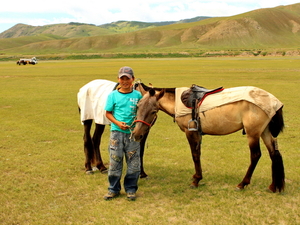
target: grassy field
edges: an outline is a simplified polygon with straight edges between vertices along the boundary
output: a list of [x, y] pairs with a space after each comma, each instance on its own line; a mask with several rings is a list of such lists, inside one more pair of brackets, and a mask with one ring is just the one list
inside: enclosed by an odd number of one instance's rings
[[[255, 58], [223, 58], [141, 59], [50, 61], [41, 61], [36, 65], [17, 66], [14, 62], [0, 62], [0, 122], [1, 126], [0, 139], [0, 224], [20, 224], [167, 224], [300, 224], [300, 142], [298, 137], [300, 129], [299, 109], [300, 57]], [[190, 189], [189, 186], [194, 170], [191, 156], [185, 136], [173, 122], [171, 118], [160, 111], [157, 123], [152, 129], [148, 139], [145, 155], [145, 168], [150, 178], [140, 180], [137, 201], [128, 203], [124, 191], [118, 199], [107, 202], [102, 198], [107, 191], [107, 176], [97, 172], [93, 175], [84, 175], [83, 128], [79, 120], [76, 97], [79, 88], [93, 79], [107, 79], [115, 81], [118, 69], [125, 65], [133, 67], [137, 77], [147, 84], [151, 83], [157, 87], [173, 87], [190, 86], [194, 83], [208, 88], [253, 85], [264, 89], [275, 95], [284, 103], [285, 129], [278, 139], [286, 170], [286, 191], [282, 194], [273, 194], [266, 191], [271, 181], [271, 163], [266, 148], [262, 145], [262, 156], [253, 176], [252, 183], [243, 191], [235, 192], [235, 186], [243, 179], [250, 160], [246, 138], [239, 132], [231, 135], [218, 137], [204, 136], [202, 147], [202, 162], [204, 179], [198, 189]], [[102, 140], [102, 153], [104, 161], [108, 162], [107, 146], [109, 130], [107, 127]]]

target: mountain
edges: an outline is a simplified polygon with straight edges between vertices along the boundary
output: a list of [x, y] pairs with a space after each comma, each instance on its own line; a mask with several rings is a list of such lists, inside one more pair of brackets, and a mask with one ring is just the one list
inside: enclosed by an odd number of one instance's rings
[[[1, 42], [7, 39], [0, 39], [0, 52], [13, 53], [33, 54], [54, 53], [93, 53], [134, 52], [142, 52], [199, 51], [204, 49], [223, 50], [257, 49], [280, 48], [286, 48], [299, 49], [300, 43], [300, 3], [290, 5], [271, 8], [260, 9], [229, 17], [218, 17], [201, 20], [196, 22], [183, 23], [173, 23], [169, 25], [151, 27], [150, 25], [146, 28], [131, 32], [112, 34], [107, 33], [100, 36], [93, 36], [63, 39], [57, 39], [57, 36], [51, 37], [47, 36], [48, 40], [44, 41], [36, 41], [27, 44], [22, 40], [26, 44], [13, 46], [14, 41], [10, 40], [12, 44], [8, 47]], [[30, 37], [25, 37], [29, 43]], [[98, 27], [103, 29], [110, 30], [103, 27]], [[59, 36], [59, 32], [54, 34]], [[132, 21], [131, 26], [134, 26]], [[112, 27], [109, 32], [112, 32]]]
[[120, 33], [126, 33], [135, 31], [147, 28], [151, 28], [173, 24], [199, 21], [211, 17], [195, 17], [195, 18], [176, 21], [160, 22], [156, 22], [150, 23], [134, 21], [119, 21], [105, 24], [98, 26], [91, 24], [77, 23], [73, 22], [66, 24], [57, 24], [41, 26], [32, 26], [24, 24], [18, 24], [0, 34], [0, 38], [14, 38], [28, 36], [46, 35], [51, 34], [61, 38], [61, 39], [68, 38], [86, 37]]
[[49, 34], [54, 35], [62, 39], [66, 38], [83, 37], [94, 36], [105, 35], [115, 33], [107, 29], [95, 26], [96, 25], [77, 23], [70, 23], [68, 24], [57, 24], [41, 26], [32, 26], [24, 24], [18, 24], [0, 34], [0, 38], [15, 38], [27, 36], [47, 35]]
[[186, 23], [194, 22], [199, 21], [210, 18], [212, 17], [206, 17], [200, 16], [194, 18], [181, 20], [177, 21], [154, 22], [152, 23], [143, 22], [135, 21], [121, 21], [113, 22], [108, 24], [100, 25], [99, 27], [105, 28], [109, 30], [113, 31], [117, 33], [126, 33], [136, 31], [147, 28], [151, 28], [169, 25], [173, 24]]

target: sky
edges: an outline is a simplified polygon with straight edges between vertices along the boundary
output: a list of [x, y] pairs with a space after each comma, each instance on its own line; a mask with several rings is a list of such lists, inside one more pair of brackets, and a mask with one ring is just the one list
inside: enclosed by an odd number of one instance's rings
[[62, 23], [77, 22], [98, 25], [119, 21], [119, 20], [149, 22], [174, 21], [193, 18], [198, 16], [221, 17], [231, 16], [262, 8], [272, 8], [277, 6], [294, 4], [300, 2], [296, 0], [249, 0], [245, 1], [241, 0], [79, 0], [61, 0], [39, 1], [9, 0], [0, 6], [0, 33], [10, 28], [19, 23], [35, 26], [39, 26]]

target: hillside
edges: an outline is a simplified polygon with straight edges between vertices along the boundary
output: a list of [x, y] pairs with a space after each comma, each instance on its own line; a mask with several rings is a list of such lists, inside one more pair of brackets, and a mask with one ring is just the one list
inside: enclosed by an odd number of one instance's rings
[[95, 36], [111, 34], [116, 32], [114, 32], [104, 28], [98, 27], [94, 25], [77, 23], [70, 23], [68, 24], [57, 24], [41, 26], [32, 26], [24, 24], [18, 24], [0, 34], [0, 38], [15, 38], [29, 36], [33, 36], [46, 34], [50, 34], [58, 36], [62, 38], [86, 37], [91, 36]]
[[99, 27], [105, 28], [109, 30], [113, 31], [117, 33], [125, 33], [132, 32], [148, 28], [152, 28], [157, 27], [169, 25], [173, 24], [188, 23], [199, 21], [210, 18], [212, 17], [203, 17], [199, 16], [194, 18], [181, 20], [177, 21], [156, 22], [151, 23], [135, 21], [119, 21], [107, 24], [101, 25]]
[[126, 33], [136, 31], [147, 28], [151, 28], [173, 24], [182, 23], [186, 23], [198, 21], [209, 18], [210, 17], [196, 17], [194, 18], [176, 21], [162, 22], [156, 22], [150, 23], [134, 21], [119, 21], [101, 25], [97, 26], [92, 24], [76, 23], [72, 22], [67, 24], [57, 24], [41, 26], [32, 26], [24, 24], [18, 24], [0, 34], [0, 38], [15, 38], [29, 36], [34, 36], [46, 34], [50, 34], [55, 35], [62, 38], [72, 38], [83, 37], [98, 36], [110, 34], [122, 33]]
[[[120, 34], [109, 34], [102, 36], [98, 36], [57, 40], [51, 40], [32, 43], [22, 46], [17, 46], [5, 49], [2, 48], [1, 52], [12, 53], [34, 54], [53, 53], [84, 53], [129, 52], [157, 52], [180, 51], [198, 51], [202, 49], [227, 50], [240, 49], [250, 49], [287, 48], [299, 49], [300, 43], [300, 3], [272, 8], [260, 9], [230, 17], [212, 18], [190, 23], [179, 23], [151, 28], [144, 29], [132, 32]], [[4, 39], [0, 39], [0, 46], [4, 47], [1, 43]]]

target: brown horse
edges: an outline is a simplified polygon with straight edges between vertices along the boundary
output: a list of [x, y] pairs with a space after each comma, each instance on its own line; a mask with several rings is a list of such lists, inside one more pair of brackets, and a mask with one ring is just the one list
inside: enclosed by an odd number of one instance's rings
[[[138, 109], [135, 127], [132, 133], [135, 140], [142, 140], [144, 134], [148, 133], [152, 122], [156, 117], [158, 109], [173, 117], [181, 130], [185, 133], [189, 143], [195, 168], [195, 173], [193, 176], [193, 181], [190, 187], [198, 187], [198, 183], [202, 178], [202, 171], [200, 158], [202, 134], [215, 135], [226, 135], [237, 131], [243, 129], [243, 133], [247, 135], [251, 158], [250, 165], [245, 176], [241, 182], [237, 185], [237, 189], [239, 190], [250, 184], [251, 177], [261, 156], [261, 151], [259, 142], [261, 137], [268, 150], [272, 163], [272, 182], [269, 188], [272, 192], [283, 191], [285, 183], [284, 176], [284, 169], [282, 157], [279, 151], [276, 138], [283, 129], [284, 125], [282, 110], [283, 105], [271, 94], [261, 89], [257, 88], [251, 89], [250, 95], [257, 104], [255, 104], [247, 100], [237, 100], [216, 106], [206, 111], [199, 111], [201, 132], [191, 130], [188, 126], [192, 117], [190, 112], [183, 115], [178, 116], [176, 110], [176, 88], [151, 88], [141, 84], [137, 89], [144, 95], [138, 104]], [[234, 90], [243, 90], [245, 93], [244, 87], [224, 89], [223, 99], [230, 99], [231, 98], [228, 92], [234, 92]], [[264, 110], [259, 106], [269, 105], [268, 110]], [[202, 103], [214, 101], [208, 97]], [[211, 95], [215, 98], [223, 92]], [[274, 111], [271, 115], [265, 111]]]
[[[78, 104], [81, 120], [84, 127], [84, 133], [83, 140], [84, 144], [85, 162], [85, 168], [86, 174], [93, 174], [93, 165], [102, 173], [106, 173], [107, 169], [103, 162], [101, 155], [100, 146], [101, 142], [101, 138], [105, 129], [105, 125], [111, 124], [106, 118], [104, 108], [107, 96], [113, 89], [117, 87], [117, 83], [111, 81], [98, 79], [99, 80], [94, 80], [81, 87], [77, 95]], [[144, 178], [148, 176], [144, 171], [143, 160], [145, 144], [148, 134], [146, 132], [141, 141], [140, 146], [141, 168], [141, 172], [140, 177]], [[92, 137], [91, 135], [91, 131], [93, 120], [95, 124], [95, 128]]]

